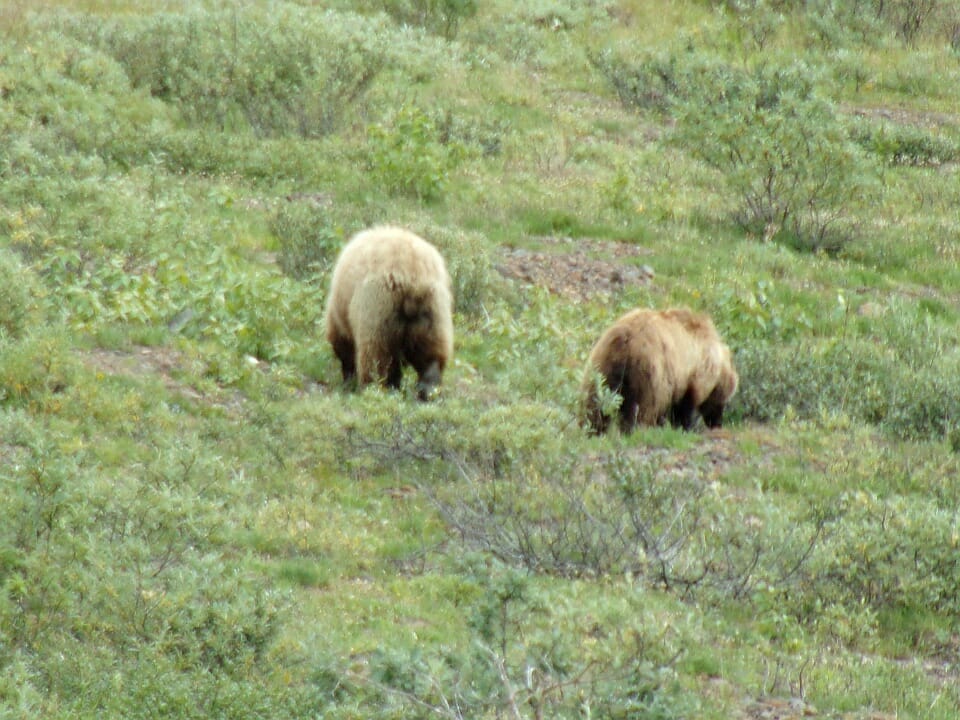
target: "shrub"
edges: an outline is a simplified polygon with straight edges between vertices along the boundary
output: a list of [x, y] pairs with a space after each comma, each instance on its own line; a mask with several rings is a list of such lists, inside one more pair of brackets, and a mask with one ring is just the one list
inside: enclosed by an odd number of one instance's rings
[[332, 266], [345, 240], [344, 230], [332, 217], [327, 209], [313, 206], [307, 203], [289, 202], [280, 206], [271, 219], [271, 230], [279, 241], [278, 264], [283, 272], [293, 278], [300, 280], [319, 275], [324, 275]]
[[926, 25], [935, 17], [944, 3], [939, 0], [895, 0], [888, 2], [877, 0], [875, 4], [878, 17], [883, 17], [906, 43], [911, 44], [919, 37]]
[[763, 239], [778, 239], [803, 250], [837, 250], [850, 238], [856, 209], [866, 201], [875, 172], [854, 143], [831, 103], [817, 94], [813, 87], [810, 68], [800, 63], [784, 69], [761, 69], [753, 73], [733, 72], [707, 76], [697, 89], [687, 92], [679, 101], [677, 130], [672, 139], [715, 170], [738, 204], [734, 219], [745, 229]]
[[602, 52], [590, 54], [588, 58], [595, 69], [612, 85], [624, 107], [636, 109], [653, 109], [667, 111], [675, 100], [691, 82], [691, 78], [684, 76], [688, 71], [675, 53], [668, 52], [648, 55], [642, 60], [636, 63], [629, 62], [611, 51], [607, 50]]
[[737, 347], [743, 344], [766, 340], [777, 340], [781, 341], [793, 339], [813, 329], [813, 323], [806, 313], [793, 302], [785, 301], [777, 297], [778, 284], [766, 278], [757, 281], [752, 287], [735, 286], [723, 289], [714, 304], [713, 317], [720, 325], [729, 330], [729, 339]]
[[495, 157], [501, 154], [504, 138], [510, 133], [511, 125], [509, 121], [501, 118], [486, 119], [476, 117], [471, 114], [445, 109], [433, 112], [441, 143], [447, 146], [462, 146], [469, 154], [478, 154], [484, 157]]
[[369, 658], [365, 674], [341, 669], [340, 683], [385, 716], [461, 718], [466, 717], [560, 718], [603, 717], [674, 717], [688, 709], [673, 690], [674, 665], [681, 654], [675, 651], [676, 640], [646, 618], [640, 594], [631, 600], [598, 602], [576, 586], [559, 592], [541, 589], [528, 575], [482, 555], [471, 554], [462, 560], [466, 600], [458, 610], [466, 615], [468, 636], [463, 642], [452, 641], [439, 650], [384, 648]]
[[828, 0], [804, 3], [805, 18], [819, 40], [837, 48], [852, 43], [865, 43], [877, 46], [895, 36], [905, 44], [915, 45], [921, 38], [939, 36], [951, 39], [956, 9], [953, 3], [940, 0], [870, 0], [866, 2], [832, 2]]
[[[218, 714], [244, 686], [268, 671], [266, 653], [282, 623], [287, 600], [280, 594], [222, 561], [216, 547], [222, 538], [227, 494], [235, 497], [236, 481], [227, 465], [206, 453], [208, 442], [181, 434], [172, 445], [160, 440], [124, 473], [109, 469], [89, 453], [73, 428], [39, 422], [24, 413], [0, 413], [1, 454], [0, 477], [6, 496], [0, 511], [0, 675], [12, 674], [27, 685], [16, 692], [25, 702], [36, 703], [39, 716], [52, 707], [65, 715], [143, 717], [171, 714], [186, 718]], [[277, 700], [256, 699], [262, 715], [276, 715], [263, 709]], [[12, 696], [3, 682], [0, 692], [7, 702]]]
[[321, 136], [333, 131], [342, 115], [362, 96], [384, 64], [383, 24], [351, 13], [330, 11], [319, 13], [285, 3], [265, 10], [250, 6], [229, 11], [194, 11], [183, 15], [159, 14], [113, 18], [107, 21], [77, 15], [64, 22], [64, 30], [98, 47], [120, 61], [134, 87], [144, 89], [153, 97], [173, 103], [188, 120], [224, 129], [249, 127], [260, 136], [280, 135]]
[[830, 0], [816, 0], [805, 4], [805, 20], [814, 41], [823, 46], [836, 49], [862, 44], [869, 46], [880, 46], [890, 34], [888, 27], [873, 9], [873, 2], [834, 2]]
[[801, 62], [785, 68], [763, 66], [753, 71], [742, 70], [691, 48], [650, 54], [633, 64], [608, 51], [592, 57], [593, 64], [613, 84], [625, 106], [670, 111], [678, 120], [670, 141], [717, 171], [718, 178], [736, 201], [735, 221], [746, 230], [765, 240], [776, 239], [803, 250], [838, 250], [852, 234], [856, 209], [865, 203], [875, 172], [847, 131], [832, 103], [815, 92], [813, 70]]
[[362, 393], [339, 424], [342, 435], [334, 437], [339, 461], [374, 472], [403, 467], [426, 484], [439, 480], [447, 481], [465, 476], [471, 477], [476, 465], [500, 477], [529, 462], [530, 456], [559, 450], [562, 438], [554, 429], [559, 420], [556, 412], [532, 403], [477, 408], [477, 400], [469, 397], [445, 397], [443, 402], [409, 408], [400, 394], [374, 392]]
[[77, 370], [77, 363], [68, 350], [63, 328], [53, 326], [43, 328], [14, 341], [0, 344], [0, 405], [28, 406], [55, 409], [56, 403], [55, 396], [67, 390], [74, 380]]
[[460, 485], [452, 495], [441, 491], [431, 493], [448, 525], [463, 544], [534, 572], [567, 577], [603, 577], [628, 574], [665, 587], [685, 587], [699, 582], [699, 569], [686, 567], [686, 550], [702, 527], [701, 497], [706, 486], [699, 481], [698, 468], [668, 476], [654, 460], [612, 456], [594, 464], [567, 457], [556, 463], [521, 464], [499, 478], [480, 467], [467, 489]]
[[955, 508], [936, 508], [927, 503], [920, 504], [899, 496], [884, 498], [862, 491], [849, 491], [841, 496], [834, 530], [811, 569], [815, 574], [811, 589], [816, 596], [828, 601], [833, 599], [851, 607], [861, 604], [880, 612], [889, 609], [923, 611], [933, 610], [953, 615], [960, 611], [960, 556], [957, 552], [958, 538], [958, 518]]
[[454, 171], [465, 157], [466, 150], [463, 145], [446, 137], [434, 118], [416, 106], [402, 106], [385, 121], [367, 126], [367, 166], [373, 174], [373, 181], [390, 193], [411, 196], [423, 202], [436, 200], [443, 194], [448, 174]]
[[890, 165], [935, 166], [960, 160], [960, 140], [934, 134], [925, 128], [911, 125], [862, 121], [854, 124], [852, 131], [852, 138], [866, 150], [875, 155], [883, 162]]
[[481, 437], [464, 437], [454, 428], [464, 422], [465, 410], [447, 403], [441, 414], [432, 407], [384, 425], [383, 408], [365, 409], [363, 426], [346, 423], [343, 462], [376, 473], [414, 463], [406, 477], [419, 477], [418, 486], [438, 510], [456, 543], [452, 552], [475, 551], [534, 574], [579, 579], [629, 576], [649, 586], [670, 589], [679, 595], [720, 601], [749, 598], [758, 587], [775, 587], [785, 591], [795, 582], [821, 538], [826, 518], [802, 508], [798, 513], [729, 503], [710, 480], [708, 466], [689, 452], [660, 450], [612, 452], [586, 457], [562, 448], [563, 439], [527, 427], [538, 413], [469, 412], [470, 421], [489, 430]]
[[206, 241], [185, 239], [166, 247], [160, 242], [141, 248], [128, 248], [130, 255], [96, 246], [96, 257], [84, 249], [59, 249], [44, 256], [40, 265], [44, 281], [57, 287], [57, 294], [48, 298], [51, 313], [56, 310], [70, 327], [86, 330], [116, 322], [132, 326], [165, 326], [189, 336], [216, 340], [220, 347], [236, 355], [271, 360], [294, 357], [314, 344], [314, 323], [322, 311], [321, 283], [297, 283], [270, 268], [251, 266], [230, 250], [219, 248], [210, 249]]
[[37, 295], [40, 291], [39, 285], [33, 272], [22, 265], [16, 255], [7, 248], [0, 248], [0, 343], [7, 338], [17, 338], [30, 330], [40, 319], [38, 311]]
[[439, 34], [448, 39], [455, 38], [462, 22], [476, 14], [477, 8], [477, 0], [379, 0], [379, 4], [398, 22], [422, 27], [433, 33]]
[[[540, 287], [521, 288], [516, 298], [506, 298], [488, 307], [478, 331], [483, 340], [476, 348], [486, 376], [495, 381], [499, 390], [506, 397], [534, 396], [541, 400], [549, 398], [559, 406], [572, 411], [577, 393], [570, 391], [579, 385], [589, 348], [596, 338], [588, 335], [588, 327], [598, 328], [609, 322], [609, 314], [597, 306], [577, 305], [563, 302]], [[574, 416], [571, 411], [570, 423]]]
[[144, 136], [169, 128], [173, 116], [162, 104], [132, 89], [121, 64], [102, 50], [88, 46], [81, 40], [60, 34], [44, 33], [41, 52], [34, 51], [25, 38], [22, 45], [11, 43], [4, 58], [9, 72], [3, 91], [9, 107], [0, 112], [5, 128], [13, 132], [14, 148], [7, 158], [18, 185], [52, 166], [64, 171], [72, 166], [94, 172], [106, 162], [115, 161], [125, 165], [146, 159], [148, 155]]
[[193, 268], [187, 294], [180, 299], [191, 318], [183, 329], [187, 334], [215, 340], [218, 345], [240, 355], [273, 361], [291, 357], [303, 349], [297, 345], [312, 345], [316, 340], [313, 332], [317, 319], [322, 313], [321, 288], [317, 285], [295, 283], [273, 271], [248, 269], [228, 252], [214, 254], [207, 262]]
[[731, 407], [731, 416], [763, 421], [778, 419], [788, 412], [816, 421], [825, 412], [839, 412], [880, 427], [900, 437], [939, 439], [949, 434], [960, 411], [960, 356], [956, 339], [949, 328], [931, 318], [917, 315], [905, 307], [895, 307], [887, 314], [892, 318], [876, 332], [884, 339], [841, 336], [831, 341], [796, 340], [787, 342], [751, 342], [736, 349], [735, 360], [741, 379], [740, 389]]

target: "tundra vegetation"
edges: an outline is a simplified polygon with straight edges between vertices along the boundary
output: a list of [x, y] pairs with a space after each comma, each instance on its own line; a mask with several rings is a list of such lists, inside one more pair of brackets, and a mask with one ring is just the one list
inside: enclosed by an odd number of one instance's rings
[[[0, 718], [729, 718], [733, 717], [956, 718], [960, 712], [960, 114], [960, 7], [955, 0], [534, 0], [278, 1], [6, 0], [0, 15]], [[433, 241], [447, 258], [456, 294], [457, 349], [436, 403], [416, 404], [412, 391], [344, 393], [320, 323], [331, 264], [347, 236], [373, 223], [401, 224]], [[591, 439], [576, 424], [577, 388], [591, 344], [626, 309], [675, 305], [709, 313], [733, 351], [742, 382], [721, 431], [684, 433], [666, 427]]]

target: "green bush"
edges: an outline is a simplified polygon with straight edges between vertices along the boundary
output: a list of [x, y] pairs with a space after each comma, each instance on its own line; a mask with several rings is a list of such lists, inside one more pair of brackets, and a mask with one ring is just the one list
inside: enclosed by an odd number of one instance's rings
[[832, 2], [828, 0], [818, 0], [814, 2], [803, 3], [804, 17], [818, 41], [837, 47], [858, 43], [879, 46], [895, 38], [908, 45], [917, 45], [924, 38], [944, 38], [950, 42], [956, 21], [956, 6], [952, 3], [939, 0], [870, 0], [866, 2]]
[[700, 72], [698, 69], [684, 67], [675, 53], [652, 53], [636, 63], [627, 60], [610, 50], [605, 50], [588, 56], [593, 67], [612, 85], [624, 107], [641, 110], [650, 109], [665, 111], [669, 109], [674, 101], [692, 81], [686, 74]]
[[960, 611], [960, 556], [958, 552], [958, 518], [954, 508], [936, 508], [927, 503], [919, 505], [904, 497], [882, 497], [862, 491], [848, 491], [841, 496], [834, 526], [811, 567], [810, 592], [825, 601], [835, 600], [851, 607], [865, 605], [876, 611], [894, 609], [918, 612], [935, 611], [953, 615]]
[[890, 33], [889, 27], [875, 10], [873, 2], [834, 2], [830, 0], [816, 0], [805, 4], [805, 15], [806, 23], [813, 40], [823, 46], [831, 48], [843, 48], [851, 45], [864, 44], [868, 46], [881, 46]]
[[181, 298], [184, 310], [191, 315], [183, 331], [187, 334], [213, 340], [220, 346], [238, 354], [271, 361], [294, 357], [316, 341], [314, 330], [316, 321], [322, 314], [322, 288], [318, 285], [295, 283], [274, 271], [246, 269], [239, 261], [228, 253], [216, 253], [203, 264], [192, 269], [187, 294]]
[[456, 536], [469, 548], [486, 551], [501, 560], [537, 573], [576, 578], [608, 577], [628, 574], [655, 586], [684, 588], [702, 581], [700, 562], [689, 553], [704, 519], [703, 488], [699, 468], [672, 475], [664, 471], [656, 460], [638, 461], [613, 454], [598, 466], [568, 456], [556, 461], [517, 463], [506, 473], [491, 472], [491, 467], [479, 466], [465, 492], [463, 481], [452, 492], [437, 490], [434, 501]]
[[722, 289], [713, 304], [712, 317], [726, 330], [725, 335], [729, 343], [736, 347], [762, 341], [784, 341], [794, 339], [814, 329], [813, 320], [794, 302], [777, 297], [781, 288], [780, 284], [764, 277], [750, 287], [735, 286]]
[[[288, 610], [285, 596], [265, 586], [262, 580], [239, 572], [222, 558], [218, 549], [230, 520], [224, 512], [243, 488], [226, 462], [206, 451], [206, 440], [184, 434], [171, 444], [156, 436], [150, 450], [132, 459], [127, 472], [108, 469], [89, 452], [76, 429], [0, 407], [1, 464], [0, 479], [6, 498], [0, 509], [0, 648], [0, 701], [8, 708], [11, 701], [42, 716], [54, 711], [81, 717], [106, 713], [126, 717], [201, 717], [223, 713], [235, 717], [255, 717], [240, 700], [269, 668], [267, 655]], [[262, 715], [275, 716], [284, 701], [261, 691], [244, 699]]]
[[477, 117], [470, 113], [448, 109], [436, 109], [432, 114], [439, 133], [441, 144], [452, 147], [461, 147], [470, 154], [485, 157], [495, 157], [501, 155], [504, 139], [510, 134], [511, 126], [510, 121], [497, 117], [489, 118]]
[[5, 248], [0, 248], [0, 345], [6, 338], [16, 338], [31, 330], [40, 320], [38, 302], [39, 284], [33, 272], [22, 264], [14, 253]]
[[878, 17], [883, 17], [904, 41], [911, 44], [915, 42], [929, 24], [936, 19], [940, 8], [945, 4], [937, 0], [895, 0], [891, 2], [883, 2], [875, 0], [876, 10]]
[[326, 417], [337, 416], [336, 430], [326, 435], [339, 464], [348, 465], [372, 474], [402, 468], [426, 487], [460, 478], [477, 465], [499, 477], [528, 462], [531, 456], [560, 449], [563, 438], [554, 428], [560, 419], [557, 412], [532, 403], [516, 404], [509, 409], [488, 403], [479, 404], [474, 397], [442, 397], [442, 402], [410, 406], [403, 394], [382, 392], [371, 389], [359, 394], [345, 407], [318, 408]]
[[746, 230], [764, 240], [774, 239], [804, 250], [838, 250], [852, 235], [859, 207], [866, 204], [876, 173], [857, 145], [850, 140], [848, 130], [831, 102], [815, 91], [813, 69], [802, 62], [785, 67], [766, 66], [750, 72], [689, 47], [683, 50], [652, 53], [633, 63], [609, 51], [592, 56], [592, 62], [614, 87], [625, 107], [669, 111], [678, 121], [668, 141], [711, 167], [736, 204], [734, 220]]
[[960, 139], [951, 138], [943, 134], [938, 135], [925, 128], [912, 125], [905, 125], [864, 121], [854, 124], [852, 131], [852, 138], [866, 150], [875, 155], [883, 162], [889, 165], [936, 166], [960, 160]]
[[272, 360], [296, 358], [315, 344], [314, 324], [322, 311], [322, 283], [298, 283], [270, 269], [249, 266], [235, 254], [222, 248], [211, 249], [202, 241], [186, 240], [168, 249], [159, 242], [129, 256], [97, 248], [97, 263], [82, 250], [62, 249], [47, 255], [40, 264], [43, 280], [57, 287], [56, 295], [46, 297], [70, 327], [86, 331], [113, 322], [138, 327], [168, 327], [191, 337], [210, 339], [236, 355]]
[[864, 338], [843, 336], [830, 341], [797, 340], [782, 342], [760, 340], [742, 343], [735, 352], [735, 362], [741, 377], [740, 389], [731, 406], [731, 416], [763, 421], [776, 420], [789, 412], [802, 418], [816, 420], [825, 414], [840, 413], [880, 427], [900, 437], [938, 439], [950, 434], [960, 411], [960, 356], [956, 341], [948, 327], [928, 316], [918, 316], [908, 308], [897, 305], [888, 312], [890, 318], [876, 330], [881, 343], [874, 337]]
[[866, 205], [876, 172], [849, 137], [847, 129], [832, 104], [815, 91], [810, 67], [800, 63], [781, 69], [764, 68], [751, 73], [733, 71], [704, 77], [696, 88], [687, 88], [677, 107], [677, 129], [671, 140], [717, 171], [719, 178], [738, 204], [734, 219], [745, 229], [763, 239], [775, 239], [805, 250], [837, 250], [851, 237], [859, 208]]
[[476, 14], [477, 8], [477, 0], [378, 0], [378, 4], [398, 22], [422, 27], [433, 33], [439, 34], [448, 39], [455, 38], [462, 22]]
[[424, 203], [441, 198], [446, 186], [448, 174], [454, 171], [465, 158], [466, 148], [459, 143], [446, 137], [432, 116], [415, 106], [401, 106], [386, 121], [368, 126], [367, 131], [368, 148], [366, 162], [375, 182], [390, 194], [407, 195]]
[[332, 11], [317, 13], [286, 3], [262, 9], [251, 6], [225, 11], [195, 11], [188, 14], [158, 14], [112, 18], [107, 21], [81, 16], [71, 17], [62, 24], [65, 31], [101, 49], [120, 62], [134, 88], [143, 89], [151, 96], [174, 104], [186, 119], [221, 129], [250, 129], [260, 136], [284, 135], [319, 136], [333, 132], [343, 114], [363, 95], [384, 64], [383, 23], [350, 13]]
[[271, 230], [279, 241], [278, 264], [286, 275], [299, 280], [325, 274], [331, 267], [345, 241], [344, 229], [335, 221], [328, 210], [305, 203], [290, 202], [279, 206], [271, 219]]
[[8, 74], [3, 93], [9, 101], [0, 112], [4, 128], [13, 133], [11, 150], [5, 159], [11, 168], [31, 171], [12, 173], [16, 186], [37, 180], [37, 172], [55, 169], [75, 176], [78, 170], [102, 172], [103, 163], [116, 162], [126, 167], [149, 160], [148, 138], [172, 129], [174, 114], [160, 102], [132, 88], [122, 65], [105, 51], [88, 45], [82, 40], [58, 33], [44, 34], [39, 53], [29, 43], [29, 37], [6, 46], [5, 63]]
[[[368, 673], [340, 670], [340, 682], [348, 692], [361, 700], [365, 716], [427, 718], [439, 716], [453, 717], [580, 718], [585, 716], [667, 718], [683, 714], [689, 707], [674, 691], [676, 640], [645, 618], [640, 597], [622, 602], [597, 602], [589, 591], [553, 592], [539, 588], [529, 576], [482, 555], [471, 554], [462, 560], [466, 600], [458, 611], [466, 615], [469, 637], [464, 641], [447, 643], [441, 650], [384, 648], [370, 657]], [[584, 612], [592, 622], [583, 623]]]
[[0, 344], [0, 405], [26, 406], [38, 409], [55, 409], [57, 403], [56, 396], [68, 389], [74, 380], [77, 370], [77, 362], [70, 352], [64, 329], [45, 326], [18, 339]]

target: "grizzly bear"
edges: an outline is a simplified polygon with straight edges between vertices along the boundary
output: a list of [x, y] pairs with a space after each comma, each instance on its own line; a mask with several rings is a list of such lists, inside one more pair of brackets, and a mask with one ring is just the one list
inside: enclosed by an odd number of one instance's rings
[[600, 434], [608, 429], [610, 418], [600, 407], [598, 380], [623, 399], [619, 409], [620, 430], [628, 433], [638, 425], [651, 426], [669, 422], [686, 430], [693, 428], [696, 410], [700, 413], [707, 427], [713, 428], [722, 426], [724, 407], [737, 390], [738, 380], [729, 349], [721, 340], [710, 318], [686, 309], [652, 310], [638, 309], [625, 314], [604, 332], [591, 351], [581, 390], [581, 420], [593, 433]]
[[340, 362], [344, 382], [350, 384], [355, 377], [361, 387], [375, 382], [399, 389], [404, 365], [411, 365], [418, 375], [417, 396], [425, 401], [440, 383], [442, 374], [453, 353], [452, 288], [444, 260], [433, 245], [411, 232], [395, 227], [375, 227], [356, 234], [341, 251], [334, 267], [326, 311], [327, 338]]

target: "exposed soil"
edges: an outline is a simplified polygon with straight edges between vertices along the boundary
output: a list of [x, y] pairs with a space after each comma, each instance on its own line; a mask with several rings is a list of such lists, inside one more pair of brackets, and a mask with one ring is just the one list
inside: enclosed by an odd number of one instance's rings
[[855, 116], [884, 119], [899, 125], [914, 126], [930, 129], [935, 129], [960, 125], [960, 114], [916, 110], [907, 108], [885, 106], [875, 107], [857, 106], [859, 107], [845, 106], [841, 110]]
[[578, 302], [614, 294], [632, 286], [650, 284], [655, 276], [654, 268], [636, 261], [650, 253], [645, 249], [631, 243], [578, 238], [543, 237], [535, 239], [542, 249], [533, 249], [500, 247], [497, 270], [508, 279], [545, 288], [550, 292]]
[[753, 720], [797, 720], [808, 717], [817, 717], [818, 713], [813, 707], [799, 698], [787, 698], [763, 697], [749, 703], [744, 710], [743, 717]]
[[232, 410], [237, 409], [242, 405], [242, 398], [238, 393], [218, 390], [201, 390], [177, 378], [178, 370], [188, 365], [191, 361], [177, 350], [166, 347], [153, 347], [139, 346], [131, 350], [113, 350], [97, 349], [84, 353], [83, 360], [95, 371], [107, 375], [139, 378], [151, 376], [160, 380], [170, 392], [192, 401], [203, 402]]

